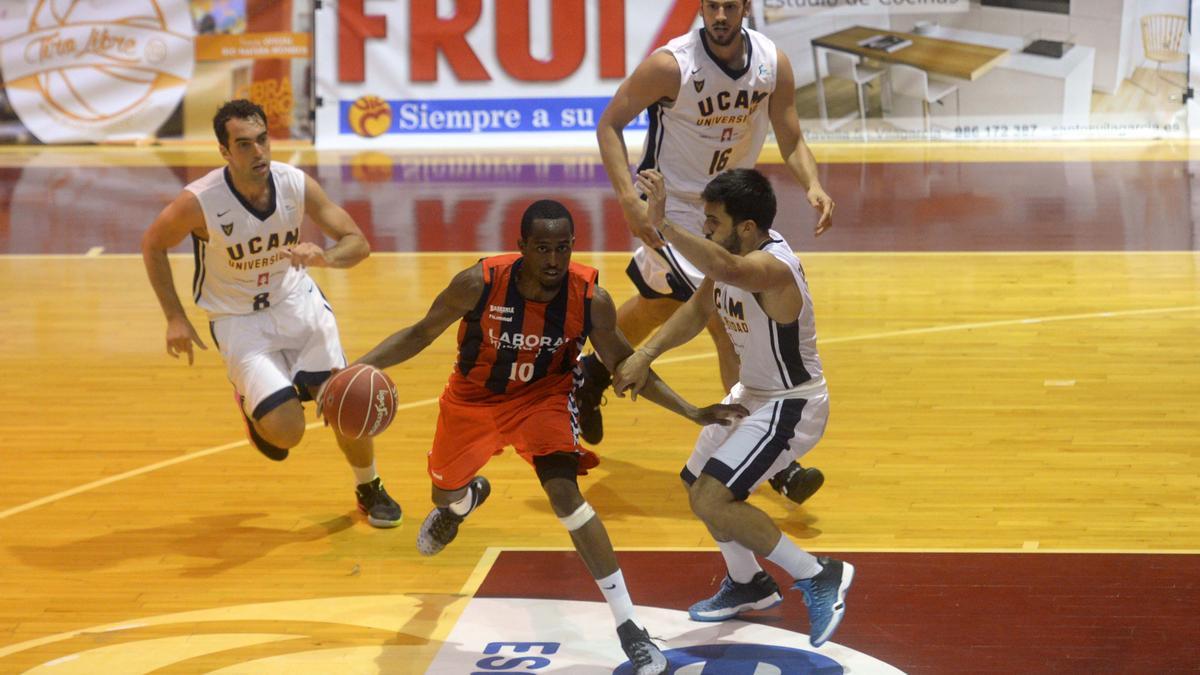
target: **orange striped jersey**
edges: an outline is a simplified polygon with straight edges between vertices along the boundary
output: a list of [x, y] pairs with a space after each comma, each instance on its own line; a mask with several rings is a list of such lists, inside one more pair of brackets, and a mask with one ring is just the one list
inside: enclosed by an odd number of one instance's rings
[[523, 262], [521, 254], [506, 254], [482, 259], [484, 288], [476, 305], [460, 322], [458, 333], [458, 361], [450, 383], [461, 386], [463, 380], [482, 387], [493, 394], [517, 395], [543, 380], [562, 381], [574, 370], [579, 355], [590, 332], [590, 306], [598, 276], [596, 269], [572, 262], [558, 294], [547, 303], [525, 299], [518, 290], [517, 274]]

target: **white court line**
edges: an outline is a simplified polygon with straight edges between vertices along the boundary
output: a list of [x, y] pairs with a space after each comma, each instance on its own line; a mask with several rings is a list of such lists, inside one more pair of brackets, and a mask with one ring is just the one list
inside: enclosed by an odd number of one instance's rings
[[104, 247], [100, 246], [95, 246], [90, 248], [83, 256], [91, 258], [99, 257], [104, 251]]
[[[183, 455], [101, 479], [44, 497], [0, 512], [0, 520], [56, 501], [117, 482], [196, 459], [205, 457], [235, 448], [249, 445], [249, 440], [241, 440]], [[397, 406], [397, 411], [437, 403], [437, 398], [411, 402]], [[322, 427], [324, 423], [319, 421], [306, 424], [306, 430]]]
[[[1129, 310], [1120, 312], [1107, 311], [1103, 312], [996, 321], [946, 325], [819, 340], [822, 345], [882, 339], [896, 337], [988, 328], [1100, 318], [1110, 318], [1174, 313], [1200, 310], [1200, 304], [1180, 307]], [[195, 459], [205, 457], [237, 447], [248, 445], [248, 441], [242, 440], [169, 459], [92, 482], [38, 499], [0, 512], [0, 520], [59, 500], [130, 478]], [[711, 358], [716, 355], [714, 351], [697, 354], [659, 359], [658, 364], [669, 364]], [[439, 399], [434, 398], [397, 405], [397, 411], [436, 403]], [[314, 422], [306, 425], [306, 430], [323, 426], [323, 422]]]

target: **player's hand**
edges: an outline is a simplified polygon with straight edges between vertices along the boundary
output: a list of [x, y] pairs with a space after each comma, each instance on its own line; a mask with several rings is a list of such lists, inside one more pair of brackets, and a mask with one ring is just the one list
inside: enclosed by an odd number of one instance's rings
[[627, 391], [630, 395], [631, 399], [636, 401], [638, 395], [648, 380], [652, 359], [643, 350], [637, 350], [618, 365], [613, 374], [613, 387], [617, 396], [623, 398]]
[[646, 203], [647, 225], [656, 229], [661, 228], [665, 219], [666, 192], [664, 176], [654, 168], [640, 171], [637, 177], [636, 185], [647, 197]]
[[302, 242], [289, 250], [292, 267], [327, 267], [329, 264], [326, 258], [324, 249], [312, 242]]
[[634, 199], [627, 203], [622, 201], [622, 207], [628, 227], [633, 235], [639, 239], [648, 247], [656, 249], [662, 247], [664, 243], [656, 228], [648, 224], [647, 213], [647, 204], [640, 199]]
[[819, 184], [811, 187], [807, 193], [807, 199], [814, 209], [818, 210], [821, 214], [814, 230], [814, 235], [819, 237], [834, 224], [832, 219], [835, 203]]
[[206, 346], [197, 333], [191, 323], [185, 316], [182, 316], [168, 320], [166, 335], [166, 341], [167, 353], [173, 358], [178, 359], [181, 353], [187, 353], [189, 367], [194, 362], [193, 343], [206, 351]]
[[692, 417], [693, 421], [703, 426], [714, 424], [722, 426], [728, 426], [749, 415], [749, 411], [740, 404], [715, 404], [698, 409]]

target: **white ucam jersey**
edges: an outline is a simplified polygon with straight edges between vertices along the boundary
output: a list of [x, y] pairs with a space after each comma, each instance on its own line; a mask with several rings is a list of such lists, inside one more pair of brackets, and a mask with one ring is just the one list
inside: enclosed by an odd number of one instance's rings
[[777, 48], [771, 40], [756, 31], [743, 29], [743, 38], [748, 51], [745, 68], [732, 72], [714, 58], [702, 28], [672, 40], [661, 49], [672, 53], [680, 69], [680, 87], [675, 102], [652, 105], [649, 110], [650, 124], [639, 170], [657, 168], [664, 176], [668, 194], [695, 201], [709, 181], [724, 170], [736, 168], [752, 168], [756, 163], [770, 126], [768, 111], [769, 97], [775, 90], [777, 78]]
[[202, 207], [208, 235], [208, 242], [193, 237], [196, 267], [193, 282], [193, 295], [197, 305], [207, 311], [210, 317], [249, 314], [277, 303], [298, 289], [308, 276], [305, 270], [291, 267], [288, 249], [298, 243], [304, 214], [305, 173], [282, 162], [271, 162], [269, 184], [273, 199], [267, 212], [259, 212], [234, 190], [227, 168], [215, 170], [184, 188], [196, 195]]
[[800, 261], [779, 233], [771, 229], [770, 239], [760, 248], [787, 264], [803, 297], [803, 307], [797, 320], [782, 325], [769, 317], [760, 306], [755, 294], [725, 283], [714, 283], [714, 300], [719, 314], [740, 358], [739, 382], [745, 387], [760, 392], [782, 395], [792, 390], [824, 388], [823, 371], [816, 345], [815, 321], [811, 297]]

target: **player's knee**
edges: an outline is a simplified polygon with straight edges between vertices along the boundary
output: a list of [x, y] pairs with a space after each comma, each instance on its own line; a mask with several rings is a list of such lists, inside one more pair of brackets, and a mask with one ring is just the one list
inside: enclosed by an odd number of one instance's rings
[[703, 474], [689, 489], [688, 493], [690, 506], [694, 514], [703, 521], [708, 522], [712, 520], [725, 508], [732, 502], [732, 493], [720, 482]]
[[561, 478], [553, 478], [543, 483], [543, 488], [557, 516], [561, 518], [576, 512], [585, 501], [575, 481]]
[[259, 420], [257, 425], [260, 435], [268, 442], [277, 447], [288, 449], [297, 446], [302, 439], [305, 431], [305, 422], [303, 414], [303, 410], [298, 401], [292, 401], [295, 405], [284, 404], [266, 414]]

